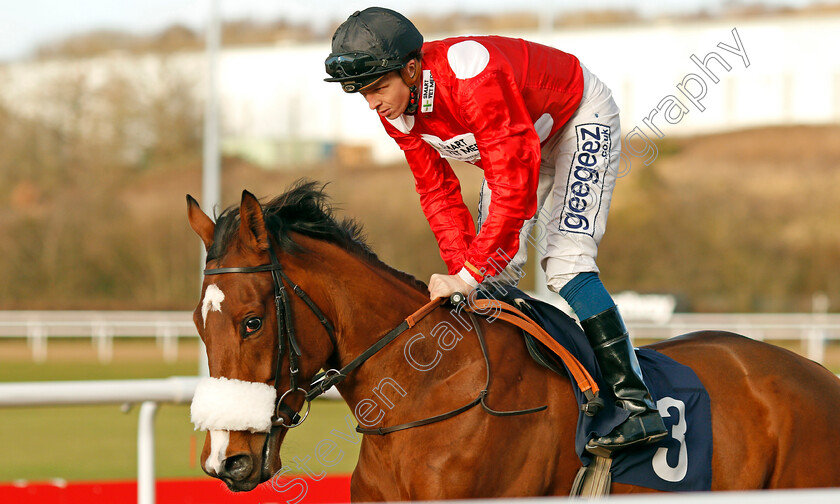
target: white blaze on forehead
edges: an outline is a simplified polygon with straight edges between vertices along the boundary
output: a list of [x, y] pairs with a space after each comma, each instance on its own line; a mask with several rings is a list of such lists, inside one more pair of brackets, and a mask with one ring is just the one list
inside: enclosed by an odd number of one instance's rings
[[207, 470], [215, 472], [217, 475], [221, 473], [226, 456], [226, 452], [229, 442], [229, 432], [221, 430], [210, 430], [211, 446], [210, 453], [205, 462], [205, 467]]
[[214, 284], [210, 284], [206, 288], [202, 305], [202, 318], [205, 329], [206, 327], [207, 316], [210, 311], [217, 311], [221, 312], [221, 303], [224, 301], [225, 297], [224, 293]]

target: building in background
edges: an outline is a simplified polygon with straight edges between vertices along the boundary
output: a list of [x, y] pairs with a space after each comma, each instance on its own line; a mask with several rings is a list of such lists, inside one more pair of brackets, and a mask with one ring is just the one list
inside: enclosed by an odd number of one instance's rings
[[[840, 123], [840, 53], [835, 50], [840, 32], [840, 13], [746, 18], [649, 22], [546, 31], [496, 33], [537, 41], [577, 55], [588, 68], [610, 86], [622, 111], [622, 128], [625, 136], [635, 131], [629, 146], [643, 159], [651, 160], [645, 143], [659, 138], [772, 125]], [[285, 43], [268, 46], [224, 49], [219, 66], [223, 150], [267, 167], [292, 166], [328, 160], [346, 164], [388, 163], [402, 161], [402, 154], [360, 96], [346, 97], [339, 87], [325, 83], [323, 61], [329, 52], [329, 40], [318, 43]], [[164, 92], [177, 81], [201, 100], [204, 54], [187, 52], [165, 56], [149, 54], [138, 56], [116, 53], [84, 60], [24, 62], [0, 66], [0, 100], [12, 111], [62, 124], [69, 120], [65, 108], [51, 107], [44, 94], [67, 79], [89, 90], [78, 105], [102, 112], [88, 115], [96, 124], [80, 125], [106, 132], [110, 114], [99, 91], [115, 74], [142, 84], [142, 91], [150, 96]], [[139, 154], [145, 134], [152, 134], [139, 127], [135, 134]], [[457, 35], [453, 33], [425, 33], [427, 40]]]

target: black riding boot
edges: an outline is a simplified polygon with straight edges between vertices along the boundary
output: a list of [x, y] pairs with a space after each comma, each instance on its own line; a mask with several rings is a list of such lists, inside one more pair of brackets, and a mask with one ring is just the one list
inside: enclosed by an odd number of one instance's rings
[[615, 404], [631, 413], [629, 418], [607, 435], [590, 440], [587, 446], [587, 450], [597, 455], [608, 456], [611, 452], [632, 446], [652, 443], [660, 440], [667, 435], [667, 430], [644, 382], [638, 362], [626, 328], [616, 306], [597, 315], [582, 321], [581, 325], [593, 349], [604, 379], [611, 388], [617, 400]]

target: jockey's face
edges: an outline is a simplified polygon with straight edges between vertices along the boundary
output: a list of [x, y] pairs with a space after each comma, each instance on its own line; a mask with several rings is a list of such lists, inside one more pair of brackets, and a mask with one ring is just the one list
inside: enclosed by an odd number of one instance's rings
[[371, 110], [375, 110], [380, 116], [393, 120], [399, 117], [406, 109], [409, 103], [410, 91], [400, 75], [400, 71], [394, 71], [387, 74], [369, 88], [360, 92], [367, 101]]

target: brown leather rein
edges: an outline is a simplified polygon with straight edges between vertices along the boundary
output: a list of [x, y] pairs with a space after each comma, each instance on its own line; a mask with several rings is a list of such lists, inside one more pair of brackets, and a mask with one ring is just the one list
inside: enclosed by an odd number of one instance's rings
[[[588, 415], [593, 415], [599, 411], [602, 403], [598, 396], [598, 385], [589, 373], [567, 349], [558, 343], [543, 329], [518, 309], [509, 304], [493, 299], [471, 299], [468, 306], [464, 309], [468, 314], [480, 345], [485, 363], [486, 373], [485, 386], [472, 401], [458, 408], [438, 415], [393, 426], [370, 429], [357, 426], [355, 431], [365, 434], [383, 435], [402, 430], [422, 426], [452, 418], [480, 404], [487, 413], [496, 416], [511, 416], [529, 414], [545, 410], [547, 406], [511, 411], [500, 411], [492, 409], [486, 402], [491, 378], [491, 369], [486, 342], [475, 315], [476, 312], [484, 314], [489, 310], [499, 310], [493, 317], [515, 325], [541, 342], [562, 359], [577, 387], [582, 391], [588, 402], [580, 408]], [[329, 370], [315, 377], [310, 391], [307, 395], [307, 401], [322, 394], [332, 386], [346, 378], [348, 374], [406, 330], [412, 327], [425, 317], [444, 303], [445, 299], [438, 298], [431, 301], [409, 316], [400, 324], [341, 370]]]
[[[300, 425], [308, 415], [310, 401], [343, 380], [353, 371], [403, 333], [415, 325], [447, 300], [442, 297], [432, 300], [417, 310], [340, 370], [330, 369], [314, 376], [308, 391], [299, 387], [299, 361], [301, 353], [296, 337], [291, 315], [291, 306], [286, 286], [288, 282], [292, 292], [302, 299], [323, 325], [337, 351], [337, 345], [332, 324], [307, 294], [286, 275], [272, 247], [269, 251], [271, 264], [249, 267], [208, 268], [204, 270], [205, 275], [270, 272], [273, 278], [277, 325], [278, 349], [274, 380], [278, 395], [272, 420], [272, 426], [291, 428]], [[584, 394], [588, 401], [582, 408], [587, 415], [594, 415], [599, 408], [598, 386], [584, 367], [569, 352], [522, 312], [509, 304], [493, 299], [471, 299], [467, 301], [463, 299], [456, 309], [463, 308], [469, 315], [481, 348], [486, 368], [486, 383], [476, 398], [463, 406], [442, 414], [394, 426], [373, 429], [355, 428], [359, 433], [383, 435], [401, 430], [430, 424], [451, 418], [479, 404], [491, 415], [500, 416], [522, 415], [545, 410], [548, 406], [512, 411], [497, 411], [489, 407], [486, 402], [491, 376], [491, 369], [485, 339], [474, 314], [493, 309], [498, 311], [495, 317], [518, 327], [540, 341], [562, 359], [577, 386]], [[306, 414], [302, 417], [283, 401], [287, 396], [297, 392], [304, 393], [307, 406]], [[290, 374], [290, 388], [283, 393], [280, 387], [281, 365], [285, 352], [289, 352]], [[290, 419], [290, 424], [285, 422], [284, 415]]]

